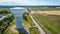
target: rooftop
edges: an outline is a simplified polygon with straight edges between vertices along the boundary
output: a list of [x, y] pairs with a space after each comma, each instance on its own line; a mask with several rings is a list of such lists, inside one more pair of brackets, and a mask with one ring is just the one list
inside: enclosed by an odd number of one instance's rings
[[25, 8], [21, 7], [13, 7], [15, 8], [10, 8], [11, 13], [14, 14], [22, 14], [27, 10]]
[[7, 17], [7, 15], [3, 16], [5, 15], [0, 15], [0, 20], [1, 20]]
[[22, 7], [13, 7], [15, 8], [10, 8], [13, 9], [26, 9]]

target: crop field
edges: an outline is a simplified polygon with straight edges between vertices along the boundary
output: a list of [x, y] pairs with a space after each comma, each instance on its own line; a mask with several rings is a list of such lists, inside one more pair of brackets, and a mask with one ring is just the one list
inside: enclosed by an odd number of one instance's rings
[[2, 11], [6, 10], [9, 10], [9, 8], [0, 8], [0, 11], [4, 10]]
[[35, 27], [31, 27], [30, 29], [29, 27], [30, 34], [39, 34], [41, 33], [37, 30], [39, 29]]
[[39, 23], [38, 23], [40, 26], [40, 23], [45, 27], [52, 33], [50, 34], [60, 34], [60, 15], [49, 15], [45, 16], [40, 14], [35, 14], [32, 16], [37, 17], [35, 18], [39, 20]]
[[38, 10], [43, 11], [47, 11], [58, 10], [56, 11], [60, 10], [60, 8], [56, 8], [50, 7], [51, 8], [45, 7], [41, 8], [32, 8], [32, 10]]

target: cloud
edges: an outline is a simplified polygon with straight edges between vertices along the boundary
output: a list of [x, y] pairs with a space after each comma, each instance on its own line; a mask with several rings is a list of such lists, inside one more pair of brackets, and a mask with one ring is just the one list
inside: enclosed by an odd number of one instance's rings
[[0, 0], [0, 2], [5, 2], [7, 0]]
[[56, 1], [50, 0], [0, 0], [0, 5], [60, 5], [60, 1], [54, 0]]
[[29, 0], [0, 0], [0, 3], [5, 4], [28, 4], [29, 2]]

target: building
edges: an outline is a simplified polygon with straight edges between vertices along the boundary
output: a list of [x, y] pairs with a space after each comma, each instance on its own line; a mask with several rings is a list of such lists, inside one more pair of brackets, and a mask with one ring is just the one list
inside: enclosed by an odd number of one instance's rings
[[14, 15], [16, 22], [16, 27], [17, 29], [21, 29], [22, 27], [22, 17], [23, 13], [27, 10], [24, 8], [16, 7], [14, 8], [10, 8], [11, 13]]
[[0, 15], [0, 18], [2, 18], [2, 15]]
[[0, 17], [0, 21], [1, 20], [7, 17], [6, 15], [2, 15], [1, 13]]

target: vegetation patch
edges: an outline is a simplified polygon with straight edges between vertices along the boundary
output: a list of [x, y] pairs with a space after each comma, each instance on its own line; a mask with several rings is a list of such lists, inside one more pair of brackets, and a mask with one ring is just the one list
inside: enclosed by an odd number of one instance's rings
[[39, 30], [37, 30], [39, 29], [35, 27], [31, 27], [30, 29], [29, 27], [30, 34], [40, 34]]
[[29, 13], [24, 13], [23, 16], [23, 22], [22, 20], [23, 26], [34, 26], [35, 25], [31, 19], [29, 15]]
[[35, 7], [37, 8], [31, 8], [31, 10], [37, 11], [35, 10], [46, 11], [54, 11], [52, 10], [59, 11], [60, 9], [60, 8], [55, 8], [57, 7], [53, 8], [55, 7], [37, 7], [39, 8]]
[[10, 23], [10, 21], [11, 23], [14, 18], [12, 14], [9, 15], [5, 18], [1, 20], [0, 21], [0, 33], [3, 33], [6, 29]]
[[7, 30], [6, 29], [5, 34], [18, 34], [20, 33], [16, 30], [15, 25], [15, 18], [11, 23]]

